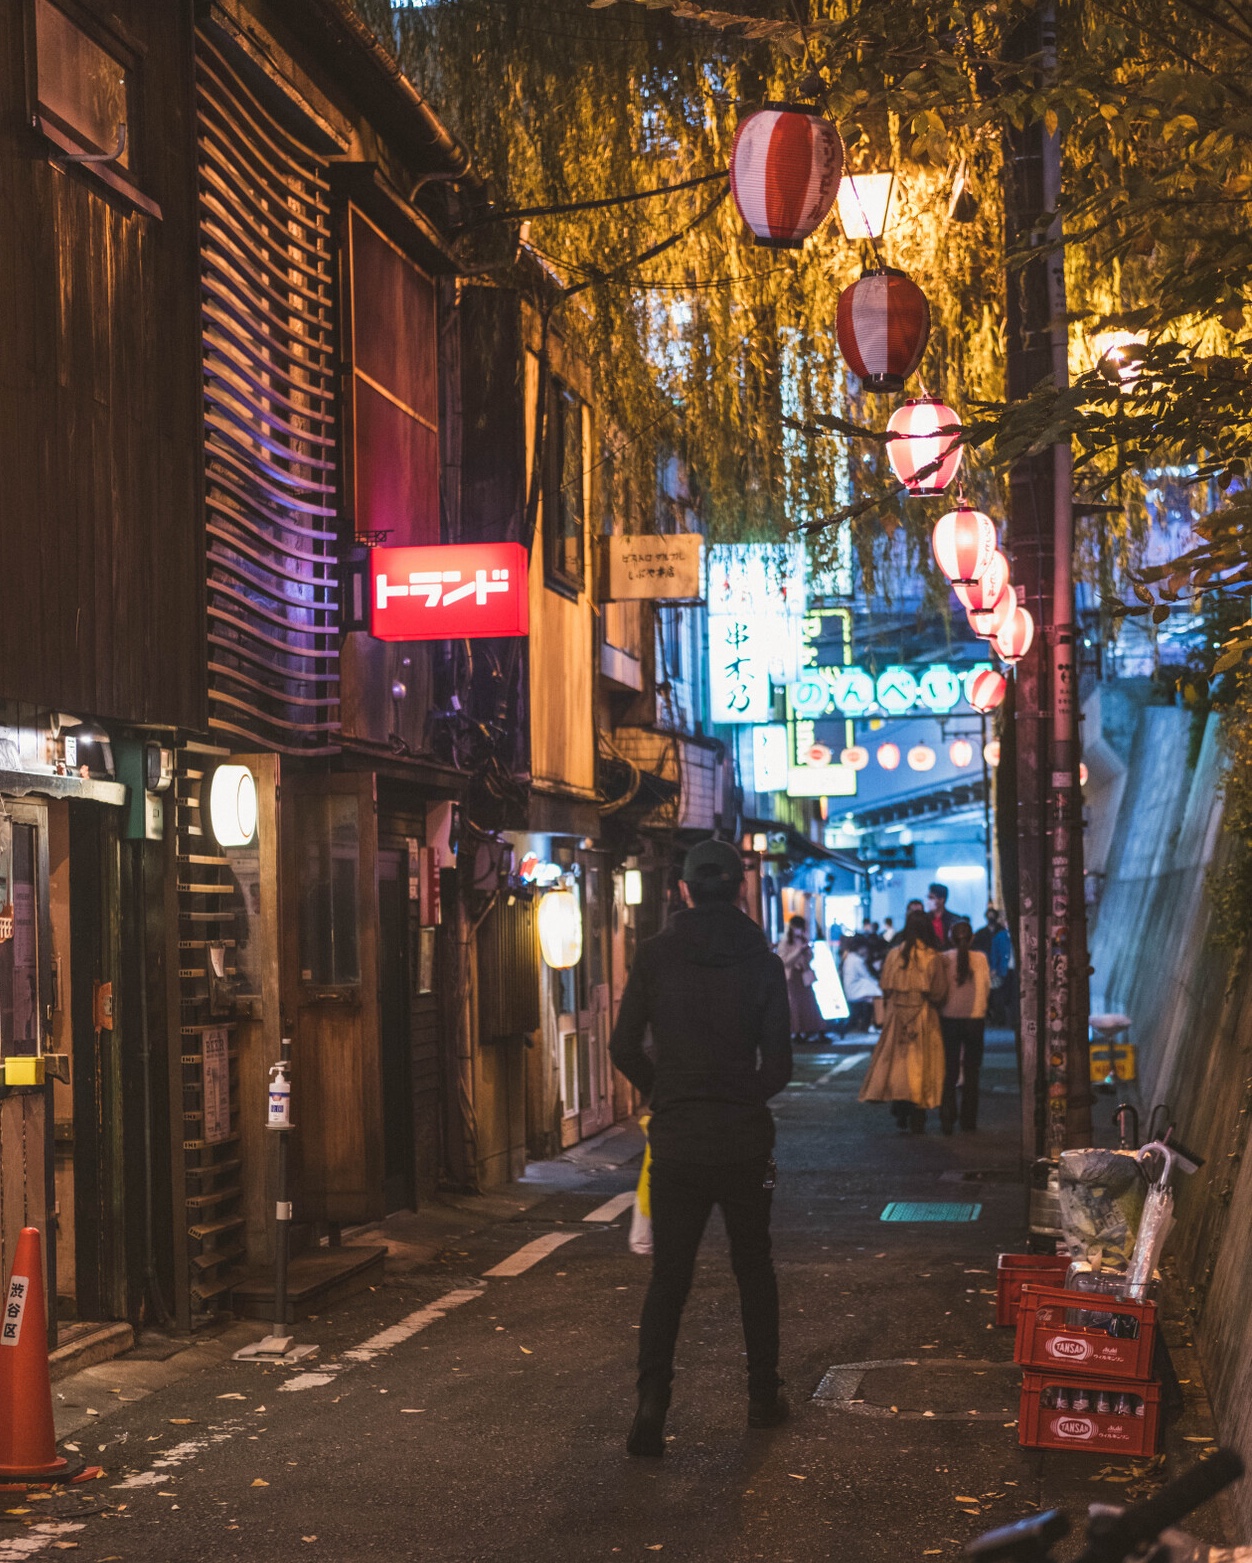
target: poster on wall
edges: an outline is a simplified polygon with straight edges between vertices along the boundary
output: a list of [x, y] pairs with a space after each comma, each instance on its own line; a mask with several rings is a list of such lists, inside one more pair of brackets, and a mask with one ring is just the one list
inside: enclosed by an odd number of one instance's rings
[[219, 1026], [202, 1034], [202, 1086], [203, 1138], [206, 1144], [219, 1144], [230, 1135], [230, 1093], [228, 1031]]

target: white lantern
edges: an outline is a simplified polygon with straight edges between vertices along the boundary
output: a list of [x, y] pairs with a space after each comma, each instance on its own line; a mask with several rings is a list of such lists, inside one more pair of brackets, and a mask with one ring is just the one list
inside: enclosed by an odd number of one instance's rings
[[545, 893], [539, 901], [538, 924], [541, 951], [545, 964], [554, 969], [566, 969], [577, 965], [581, 958], [583, 949], [583, 929], [581, 909], [577, 893], [568, 889], [556, 889]]
[[859, 745], [853, 745], [842, 750], [840, 760], [843, 765], [855, 771], [859, 771], [865, 769], [869, 762], [870, 757], [867, 749]]
[[999, 765], [1001, 757], [1001, 742], [997, 739], [991, 739], [984, 745], [983, 754], [989, 767], [994, 768]]
[[936, 763], [936, 754], [933, 748], [925, 744], [917, 744], [909, 749], [907, 756], [907, 762], [910, 768], [915, 771], [924, 772], [933, 769]]
[[996, 529], [991, 519], [981, 512], [963, 504], [939, 518], [932, 535], [932, 548], [938, 566], [951, 583], [969, 586], [979, 580], [991, 564], [997, 548]]
[[642, 871], [637, 868], [628, 868], [624, 870], [623, 881], [623, 890], [624, 904], [628, 906], [637, 906], [641, 904], [643, 899], [643, 890]]
[[951, 763], [958, 768], [966, 768], [971, 765], [974, 753], [973, 747], [968, 740], [959, 738], [950, 744], [949, 755]]
[[847, 240], [880, 239], [885, 229], [895, 183], [894, 172], [887, 171], [854, 174], [845, 173], [839, 185], [836, 200], [839, 221]]
[[895, 475], [911, 495], [921, 496], [936, 495], [946, 489], [955, 476], [964, 454], [960, 441], [961, 423], [955, 412], [935, 396], [906, 401], [893, 412], [888, 422], [887, 454]]
[[894, 771], [899, 765], [901, 756], [899, 747], [891, 742], [885, 742], [877, 748], [877, 758], [879, 766], [885, 770]]
[[246, 846], [252, 842], [256, 832], [258, 813], [257, 795], [255, 779], [247, 766], [236, 764], [221, 764], [215, 768], [209, 780], [208, 795], [208, 820], [213, 837], [221, 848]]

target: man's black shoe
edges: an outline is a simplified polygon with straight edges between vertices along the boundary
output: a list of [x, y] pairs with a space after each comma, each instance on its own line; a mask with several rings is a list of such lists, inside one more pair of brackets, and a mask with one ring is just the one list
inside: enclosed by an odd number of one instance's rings
[[760, 1399], [749, 1398], [748, 1423], [750, 1427], [763, 1429], [776, 1427], [788, 1419], [790, 1412], [789, 1402], [780, 1389], [774, 1393], [773, 1397]]
[[664, 1425], [669, 1401], [647, 1397], [641, 1399], [627, 1441], [627, 1451], [629, 1455], [638, 1457], [661, 1458], [664, 1453]]

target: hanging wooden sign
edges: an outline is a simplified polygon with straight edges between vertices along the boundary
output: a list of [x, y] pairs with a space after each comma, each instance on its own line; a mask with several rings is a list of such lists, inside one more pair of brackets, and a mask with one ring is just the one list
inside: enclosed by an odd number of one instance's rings
[[669, 535], [612, 536], [604, 540], [603, 601], [650, 600], [692, 600], [701, 597], [702, 536], [695, 532]]

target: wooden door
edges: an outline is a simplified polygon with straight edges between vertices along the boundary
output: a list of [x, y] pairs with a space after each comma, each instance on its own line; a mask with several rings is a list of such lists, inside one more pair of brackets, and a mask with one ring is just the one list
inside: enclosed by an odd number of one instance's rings
[[284, 1005], [293, 1036], [293, 1163], [297, 1219], [340, 1224], [377, 1219], [383, 1212], [383, 1166], [382, 1083], [379, 1050], [379, 983], [377, 953], [377, 825], [373, 775], [369, 773], [288, 776], [285, 780], [282, 815], [284, 858]]

